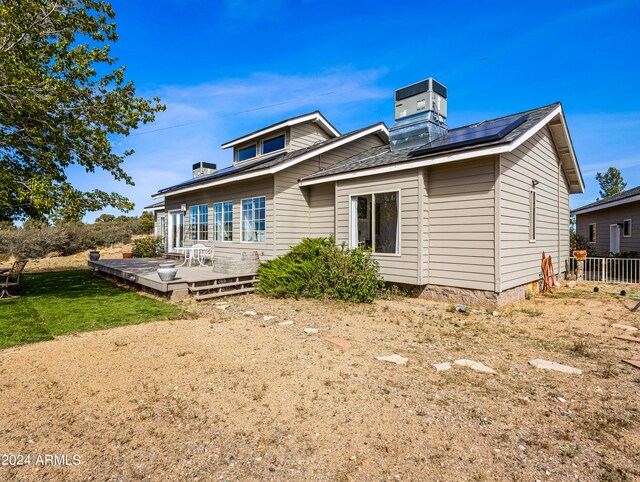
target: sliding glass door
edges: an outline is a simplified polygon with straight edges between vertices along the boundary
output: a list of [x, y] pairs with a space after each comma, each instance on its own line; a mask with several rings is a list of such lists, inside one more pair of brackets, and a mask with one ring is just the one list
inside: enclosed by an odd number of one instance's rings
[[177, 252], [176, 248], [180, 248], [183, 247], [184, 235], [184, 212], [173, 212], [169, 214], [169, 252]]

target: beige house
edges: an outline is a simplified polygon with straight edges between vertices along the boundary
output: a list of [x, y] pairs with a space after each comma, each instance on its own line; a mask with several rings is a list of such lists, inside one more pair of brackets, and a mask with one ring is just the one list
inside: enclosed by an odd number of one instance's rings
[[214, 247], [216, 257], [238, 257], [244, 251], [257, 251], [263, 261], [282, 254], [303, 238], [333, 235], [338, 243], [370, 249], [387, 281], [414, 286], [427, 297], [447, 297], [480, 304], [498, 304], [524, 297], [525, 289], [539, 280], [541, 253], [552, 255], [558, 276], [564, 271], [569, 253], [569, 194], [583, 192], [584, 186], [560, 103], [455, 129], [446, 128], [446, 89], [432, 79], [395, 91], [396, 124], [389, 130], [383, 122], [342, 135], [318, 111], [289, 119], [223, 144], [223, 148], [233, 149], [233, 166], [219, 170], [205, 163], [195, 164], [193, 179], [162, 189], [152, 196], [160, 201], [148, 209], [155, 210], [157, 234], [165, 237], [168, 251], [199, 242]]

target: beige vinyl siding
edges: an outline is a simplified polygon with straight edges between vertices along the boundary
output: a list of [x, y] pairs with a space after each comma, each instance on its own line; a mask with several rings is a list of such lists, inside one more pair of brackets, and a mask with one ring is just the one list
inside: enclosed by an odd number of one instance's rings
[[[501, 218], [500, 222], [501, 242], [501, 288], [504, 290], [538, 280], [541, 273], [541, 253], [552, 257], [556, 273], [564, 271], [568, 255], [568, 198], [565, 175], [561, 168], [555, 147], [548, 128], [544, 128], [512, 152], [501, 156]], [[539, 181], [536, 187], [537, 208], [536, 225], [536, 242], [529, 242], [529, 194], [533, 180]]]
[[624, 237], [621, 226], [620, 243], [620, 249], [621, 253], [628, 253], [633, 252], [640, 253], [640, 202], [636, 202], [617, 206], [588, 213], [576, 215], [576, 232], [589, 240], [589, 224], [596, 223], [596, 242], [590, 244], [597, 256], [608, 256], [610, 249], [610, 224], [621, 224], [627, 219], [632, 219], [632, 226], [631, 237]]
[[[368, 148], [379, 146], [383, 143], [377, 135], [369, 135], [323, 154], [297, 164], [276, 174], [275, 179], [276, 239], [276, 251], [277, 255], [286, 253], [292, 245], [296, 244], [302, 239], [310, 236], [312, 223], [315, 230], [330, 226], [327, 219], [322, 219], [320, 226], [311, 221], [312, 211], [323, 210], [326, 216], [329, 208], [327, 203], [334, 202], [327, 197], [326, 185], [317, 185], [315, 191], [316, 195], [312, 204], [312, 196], [313, 188], [309, 187], [299, 188], [299, 180], [322, 169], [325, 169]], [[323, 200], [319, 196], [322, 191], [317, 186], [323, 186], [325, 190]], [[329, 233], [323, 232], [319, 235], [326, 235]]]
[[295, 150], [307, 147], [319, 142], [321, 142], [330, 138], [328, 134], [316, 124], [312, 122], [305, 122], [291, 127], [290, 132], [290, 137], [289, 146], [290, 150]]
[[430, 284], [464, 288], [494, 291], [494, 274], [495, 270], [494, 245], [495, 220], [494, 201], [495, 158], [491, 157], [446, 165], [430, 167], [426, 175], [428, 200], [428, 237], [429, 241], [426, 282]]
[[412, 284], [418, 284], [419, 274], [418, 236], [420, 211], [419, 200], [419, 193], [418, 170], [415, 169], [375, 176], [370, 176], [338, 181], [336, 184], [337, 220], [336, 224], [337, 228], [336, 240], [338, 244], [343, 242], [349, 245], [350, 241], [350, 198], [352, 195], [400, 191], [400, 255], [374, 254], [375, 258], [379, 261], [381, 273], [387, 281]]
[[[190, 246], [198, 242], [189, 239], [189, 206], [207, 203], [209, 209], [208, 228], [209, 240], [201, 242], [208, 246], [213, 246], [217, 257], [239, 257], [242, 252], [257, 251], [262, 259], [268, 259], [274, 256], [273, 189], [273, 175], [266, 175], [247, 182], [242, 182], [205, 189], [168, 197], [165, 200], [165, 207], [166, 211], [179, 210], [184, 202], [187, 206], [184, 219], [185, 247]], [[241, 242], [241, 200], [265, 195], [266, 221], [266, 241], [262, 243], [251, 243]], [[233, 201], [233, 242], [213, 241], [213, 202]]]
[[326, 237], [335, 233], [335, 183], [330, 183], [311, 186], [309, 189], [310, 213], [309, 226], [309, 237]]

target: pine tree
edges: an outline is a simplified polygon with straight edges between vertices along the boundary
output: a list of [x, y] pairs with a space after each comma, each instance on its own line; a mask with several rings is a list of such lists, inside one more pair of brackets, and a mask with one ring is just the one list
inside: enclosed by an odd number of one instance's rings
[[607, 199], [625, 190], [627, 185], [623, 179], [620, 170], [614, 167], [610, 167], [605, 174], [599, 172], [596, 174], [596, 178], [600, 186], [599, 194], [601, 199]]

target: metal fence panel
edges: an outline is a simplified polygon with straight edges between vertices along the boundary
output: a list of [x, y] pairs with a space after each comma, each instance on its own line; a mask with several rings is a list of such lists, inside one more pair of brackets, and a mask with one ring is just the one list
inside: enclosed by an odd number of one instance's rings
[[[590, 257], [585, 259], [584, 270], [584, 280], [588, 281], [605, 282], [623, 284], [636, 284], [640, 283], [640, 258], [600, 258]], [[569, 262], [569, 273], [576, 273], [577, 262], [574, 257], [570, 257]]]

